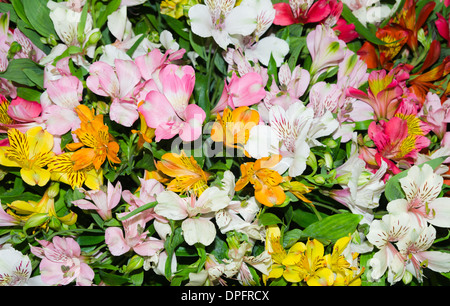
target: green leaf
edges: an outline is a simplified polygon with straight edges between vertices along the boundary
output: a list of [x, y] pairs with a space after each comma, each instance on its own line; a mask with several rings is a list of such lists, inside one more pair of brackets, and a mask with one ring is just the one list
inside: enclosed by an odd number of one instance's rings
[[377, 45], [385, 45], [386, 43], [378, 38], [375, 34], [366, 28], [353, 14], [346, 4], [343, 4], [342, 17], [350, 24], [354, 24], [355, 26], [355, 30], [363, 37], [367, 40]]
[[[386, 184], [385, 189], [385, 195], [388, 201], [390, 202], [394, 200], [399, 199], [406, 198], [402, 188], [399, 180], [407, 176], [409, 171], [409, 169], [397, 174], [389, 179]], [[418, 167], [422, 167], [425, 164], [429, 164], [434, 170], [449, 156], [443, 156], [445, 157], [440, 157], [418, 165]]]
[[[21, 58], [17, 59], [14, 59], [9, 62], [8, 67], [6, 71], [2, 73], [0, 73], [0, 77], [26, 86], [32, 87], [36, 85], [36, 83], [32, 81], [28, 75], [36, 77], [35, 81], [38, 81], [37, 77], [42, 73], [43, 76], [43, 69], [39, 67], [39, 65], [27, 58]], [[24, 72], [27, 71], [27, 73]]]
[[121, 1], [122, 0], [110, 0], [107, 5], [104, 4], [100, 2], [97, 3], [96, 6], [97, 17], [95, 21], [95, 27], [100, 28], [104, 25], [107, 20], [108, 15], [109, 15], [118, 9], [120, 5]]
[[281, 224], [282, 222], [280, 218], [274, 214], [272, 213], [263, 213], [259, 218], [259, 222], [263, 225], [265, 226], [277, 224]]
[[334, 242], [341, 238], [346, 236], [354, 232], [357, 226], [361, 220], [363, 216], [350, 213], [343, 213], [329, 216], [312, 224], [305, 228], [302, 234], [303, 236], [325, 241]]
[[157, 201], [154, 201], [141, 206], [134, 210], [128, 214], [120, 218], [118, 219], [122, 221], [123, 221], [141, 212], [154, 207], [157, 205]]
[[58, 36], [54, 29], [54, 25], [49, 15], [51, 10], [47, 6], [47, 0], [22, 0], [23, 8], [27, 18], [30, 24], [38, 33], [44, 37], [48, 37], [51, 35]]

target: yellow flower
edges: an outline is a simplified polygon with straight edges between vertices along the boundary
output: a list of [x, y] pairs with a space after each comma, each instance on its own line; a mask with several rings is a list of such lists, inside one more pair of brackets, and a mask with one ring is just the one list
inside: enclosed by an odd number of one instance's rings
[[242, 106], [232, 110], [229, 108], [225, 108], [222, 115], [218, 114], [216, 121], [213, 125], [211, 132], [211, 139], [216, 142], [222, 142], [226, 147], [233, 148], [237, 148], [243, 150], [243, 145], [248, 141], [250, 129], [259, 124], [260, 117], [258, 112], [246, 106]]
[[266, 249], [271, 256], [273, 262], [268, 276], [263, 279], [266, 280], [272, 278], [276, 278], [283, 277], [287, 282], [297, 283], [303, 280], [304, 276], [302, 269], [296, 264], [298, 259], [300, 258], [300, 254], [305, 251], [306, 247], [303, 243], [299, 242], [292, 246], [288, 252], [283, 248], [280, 241], [281, 237], [280, 229], [276, 226], [272, 226], [267, 229], [266, 236]]
[[9, 167], [17, 167], [21, 168], [20, 173], [23, 180], [28, 184], [32, 186], [38, 185], [43, 187], [50, 179], [50, 171], [44, 168], [55, 155], [53, 151], [52, 151], [54, 143], [53, 136], [41, 127], [37, 126], [29, 129], [25, 134], [14, 128], [13, 128], [8, 131], [8, 137], [10, 146], [0, 147], [0, 164]]
[[[56, 218], [62, 223], [68, 225], [73, 225], [77, 219], [77, 214], [71, 211], [66, 215], [60, 218], [57, 214], [54, 206], [55, 202], [54, 199], [59, 192], [59, 188], [58, 183], [54, 183], [48, 188], [39, 202], [31, 201], [25, 202], [27, 201], [17, 200], [7, 205], [11, 209], [7, 212], [27, 226], [27, 223], [37, 222], [38, 226], [42, 228], [47, 229], [52, 218]], [[35, 220], [43, 220], [38, 222]]]
[[326, 268], [326, 263], [324, 257], [324, 248], [323, 244], [319, 241], [315, 239], [311, 240], [308, 239], [306, 246], [306, 250], [297, 264], [305, 271], [306, 276], [304, 279], [309, 286], [329, 286], [333, 284], [334, 280], [334, 274], [330, 269]]
[[103, 115], [94, 115], [94, 112], [85, 105], [80, 105], [75, 109], [81, 121], [80, 128], [74, 131], [80, 142], [68, 144], [66, 148], [72, 151], [78, 150], [71, 157], [74, 162], [74, 170], [79, 170], [93, 165], [96, 170], [99, 170], [106, 159], [111, 163], [119, 163], [121, 162], [117, 155], [119, 148], [118, 143], [114, 141], [112, 136], [109, 132], [109, 128], [103, 122]]
[[75, 170], [74, 165], [72, 158], [73, 152], [68, 152], [56, 156], [49, 162], [48, 167], [51, 173], [51, 180], [57, 181], [65, 183], [71, 186], [73, 189], [82, 187], [84, 183], [88, 188], [94, 190], [98, 190], [103, 184], [103, 173], [102, 169], [96, 170], [92, 165], [88, 167], [83, 168], [79, 170]]
[[284, 190], [290, 192], [294, 195], [299, 199], [306, 203], [310, 203], [312, 202], [303, 195], [310, 192], [315, 188], [305, 185], [298, 181], [291, 181], [292, 177], [285, 177], [283, 182], [281, 185]]
[[131, 130], [131, 132], [135, 134], [135, 132], [139, 136], [138, 140], [137, 145], [138, 150], [142, 149], [145, 143], [151, 143], [153, 138], [155, 135], [155, 129], [148, 127], [148, 126], [144, 117], [140, 114], [139, 113], [140, 121], [140, 130]]
[[[192, 192], [198, 196], [207, 188], [207, 181], [211, 174], [202, 170], [196, 161], [193, 156], [188, 157], [183, 150], [181, 154], [171, 153], [167, 153], [162, 156], [160, 161], [156, 163], [157, 172], [152, 175], [155, 179], [160, 178], [161, 183], [167, 183], [167, 189], [179, 193], [183, 193]], [[164, 175], [170, 178], [164, 178]]]
[[8, 125], [16, 123], [15, 122], [15, 120], [10, 117], [7, 112], [10, 104], [10, 101], [6, 99], [3, 95], [0, 94], [0, 124]]
[[280, 184], [283, 182], [283, 177], [277, 172], [268, 168], [278, 163], [278, 162], [281, 157], [277, 155], [270, 156], [272, 157], [259, 159], [254, 162], [248, 162], [240, 165], [241, 174], [241, 178], [236, 182], [235, 191], [238, 191], [242, 189], [249, 183], [253, 184], [255, 191], [255, 197], [260, 203], [269, 207], [276, 205], [280, 205], [286, 200], [286, 195]]

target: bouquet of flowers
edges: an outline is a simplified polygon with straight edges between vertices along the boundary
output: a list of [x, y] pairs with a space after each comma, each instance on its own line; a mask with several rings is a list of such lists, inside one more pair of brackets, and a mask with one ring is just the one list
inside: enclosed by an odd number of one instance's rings
[[450, 135], [446, 129], [450, 119], [450, 1], [404, 0], [13, 0], [0, 2], [0, 285], [146, 286], [150, 285], [325, 286], [392, 286], [450, 284]]

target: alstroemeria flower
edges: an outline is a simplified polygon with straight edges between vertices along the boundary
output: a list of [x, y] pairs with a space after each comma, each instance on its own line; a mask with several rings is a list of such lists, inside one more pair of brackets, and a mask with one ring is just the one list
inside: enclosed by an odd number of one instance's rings
[[45, 192], [39, 202], [17, 200], [7, 205], [11, 209], [7, 212], [27, 227], [35, 227], [39, 226], [44, 229], [48, 229], [49, 225], [53, 218], [57, 219], [60, 222], [67, 225], [73, 225], [77, 220], [77, 214], [71, 211], [69, 211], [65, 216], [59, 217], [55, 208], [55, 198], [59, 191], [58, 183], [53, 183]]
[[112, 101], [110, 111], [110, 115], [112, 120], [124, 126], [130, 126], [138, 119], [139, 115], [137, 109], [137, 103], [133, 99], [134, 90], [141, 80], [141, 75], [138, 67], [133, 61], [129, 60], [115, 59], [115, 68], [106, 63], [99, 61], [93, 63], [89, 69], [90, 75], [86, 80], [86, 84], [88, 88], [98, 95], [107, 97], [111, 97]]
[[406, 270], [415, 276], [419, 282], [423, 282], [423, 267], [428, 268], [436, 272], [442, 273], [446, 273], [450, 271], [450, 254], [445, 252], [437, 251], [431, 251], [427, 250], [432, 246], [436, 238], [436, 231], [434, 227], [430, 225], [416, 231], [414, 230], [410, 231], [409, 234], [397, 243], [400, 252], [406, 260]]
[[434, 134], [435, 134], [441, 139], [443, 138], [445, 133], [447, 129], [447, 124], [450, 123], [450, 100], [447, 100], [442, 103], [440, 98], [436, 93], [428, 92], [423, 105], [418, 115], [421, 119], [425, 121], [431, 128]]
[[265, 97], [266, 93], [261, 75], [255, 72], [249, 72], [240, 77], [233, 73], [229, 82], [225, 81], [224, 84], [224, 88], [221, 96], [215, 107], [211, 111], [212, 114], [216, 114], [221, 112], [228, 106], [234, 109], [243, 106], [250, 106], [258, 103]]
[[260, 203], [269, 207], [276, 205], [280, 205], [286, 200], [286, 195], [281, 185], [283, 179], [279, 173], [271, 169], [281, 160], [281, 156], [277, 155], [271, 155], [273, 156], [259, 159], [254, 162], [248, 162], [240, 165], [241, 175], [235, 186], [235, 191], [238, 191], [244, 188], [249, 183], [253, 185], [255, 192], [255, 197]]
[[106, 193], [103, 189], [85, 191], [85, 199], [76, 200], [71, 202], [76, 206], [84, 210], [95, 210], [99, 214], [102, 219], [106, 221], [112, 218], [112, 209], [118, 205], [121, 199], [122, 187], [120, 181], [114, 187], [108, 180]]
[[204, 110], [195, 104], [188, 104], [193, 91], [195, 83], [195, 74], [192, 66], [178, 66], [173, 64], [169, 64], [160, 70], [155, 81], [156, 90], [152, 90], [146, 95], [145, 100], [138, 108], [139, 113], [143, 115], [148, 126], [155, 129], [155, 141], [159, 141], [162, 139], [170, 139], [178, 134], [183, 141], [193, 141], [200, 137], [202, 130], [202, 124], [206, 117]]
[[257, 24], [257, 13], [254, 8], [244, 5], [235, 6], [236, 0], [206, 0], [204, 4], [199, 4], [195, 5], [189, 9], [189, 18], [191, 22], [191, 29], [193, 33], [202, 37], [212, 37], [215, 41], [222, 49], [226, 50], [227, 46], [232, 43], [231, 35], [239, 34], [245, 36], [249, 35], [255, 31]]
[[377, 71], [375, 70], [370, 73], [368, 80], [369, 87], [367, 93], [366, 93], [361, 90], [351, 87], [347, 91], [347, 95], [355, 98], [368, 104], [373, 108], [376, 119], [391, 119], [398, 107], [402, 97], [403, 90], [393, 71], [387, 73], [385, 69]]
[[317, 1], [311, 0], [289, 0], [289, 3], [282, 2], [274, 4], [274, 6], [276, 13], [274, 24], [278, 25], [285, 26], [298, 23], [304, 24], [309, 23], [314, 23], [322, 21], [330, 15], [333, 6], [336, 1], [335, 0], [331, 1], [321, 0]]
[[448, 17], [447, 20], [441, 13], [437, 12], [436, 13], [436, 14], [438, 18], [435, 22], [435, 24], [439, 34], [447, 41], [447, 46], [450, 46], [450, 36], [449, 25], [449, 21]]
[[164, 176], [169, 177], [167, 185], [168, 190], [180, 193], [187, 193], [192, 192], [197, 195], [200, 195], [207, 187], [207, 181], [211, 174], [202, 170], [192, 155], [189, 158], [183, 150], [180, 154], [172, 153], [165, 153], [156, 164], [157, 169], [163, 177], [162, 180], [166, 182]]
[[52, 241], [38, 240], [42, 247], [30, 246], [31, 252], [38, 257], [42, 259], [39, 266], [42, 281], [49, 285], [67, 285], [75, 281], [77, 286], [88, 286], [92, 284], [95, 274], [91, 267], [86, 263], [88, 259], [82, 254], [80, 246], [72, 237], [63, 237], [55, 236]]
[[46, 285], [41, 279], [40, 275], [31, 277], [32, 272], [32, 268], [31, 261], [27, 255], [24, 255], [19, 251], [15, 249], [9, 244], [0, 246], [0, 286], [42, 286]]
[[78, 170], [92, 166], [98, 171], [106, 159], [111, 163], [120, 163], [121, 161], [117, 156], [119, 149], [118, 143], [113, 140], [112, 136], [109, 132], [109, 127], [103, 123], [103, 115], [94, 115], [94, 113], [91, 109], [84, 105], [80, 105], [75, 109], [81, 121], [80, 128], [73, 132], [78, 137], [79, 142], [70, 143], [65, 147], [72, 151], [77, 151], [70, 157], [74, 163], [74, 170]]
[[211, 131], [211, 139], [216, 142], [223, 142], [225, 147], [242, 149], [249, 137], [249, 133], [252, 128], [259, 124], [260, 118], [258, 112], [245, 106], [241, 106], [233, 110], [233, 111], [227, 108], [223, 111], [223, 115], [218, 114]]
[[435, 226], [449, 228], [450, 226], [450, 198], [446, 197], [439, 197], [443, 183], [443, 178], [434, 172], [432, 167], [425, 163], [421, 168], [414, 166], [409, 169], [406, 177], [400, 179], [400, 184], [406, 196], [406, 199], [399, 199], [392, 201], [388, 204], [387, 209], [390, 213], [408, 213], [411, 219], [411, 224], [417, 227], [425, 227], [427, 222]]
[[16, 129], [9, 129], [8, 134], [9, 142], [10, 146], [6, 146], [0, 147], [0, 164], [9, 167], [17, 167], [21, 168], [20, 173], [23, 180], [28, 184], [32, 186], [38, 185], [43, 187], [50, 179], [50, 171], [44, 168], [54, 156], [53, 147], [53, 137], [50, 133], [38, 126], [28, 130], [25, 134]]
[[370, 260], [369, 263], [372, 268], [371, 277], [375, 280], [379, 280], [388, 270], [388, 275], [387, 279], [392, 285], [402, 279], [405, 269], [405, 259], [397, 249], [394, 244], [406, 236], [411, 228], [408, 215], [404, 213], [396, 215], [387, 214], [382, 217], [382, 220], [375, 220], [371, 223], [369, 232], [367, 236], [368, 241], [379, 249]]
[[317, 78], [329, 68], [337, 65], [344, 59], [346, 51], [346, 44], [338, 38], [335, 32], [331, 28], [324, 25], [317, 25], [315, 29], [308, 34], [306, 39], [307, 47], [311, 55], [312, 63], [309, 71], [311, 75], [313, 84], [317, 79]]
[[214, 224], [209, 220], [214, 216], [215, 212], [226, 207], [230, 202], [227, 192], [216, 187], [207, 188], [197, 199], [194, 195], [182, 198], [177, 194], [171, 191], [165, 191], [157, 195], [157, 200], [158, 204], [155, 207], [155, 212], [160, 215], [172, 220], [182, 220], [181, 228], [182, 226], [184, 240], [190, 245], [194, 245], [196, 243], [200, 243], [206, 246], [210, 245], [214, 240], [216, 236], [216, 230]]

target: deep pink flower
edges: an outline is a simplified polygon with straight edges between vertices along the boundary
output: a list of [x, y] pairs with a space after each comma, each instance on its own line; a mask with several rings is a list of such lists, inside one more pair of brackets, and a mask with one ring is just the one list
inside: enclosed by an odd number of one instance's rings
[[293, 24], [301, 23], [302, 24], [320, 22], [329, 16], [336, 0], [319, 0], [311, 5], [312, 2], [307, 0], [290, 0], [289, 3], [282, 2], [274, 4], [274, 8], [276, 12], [275, 18], [273, 23], [277, 25], [285, 26]]

